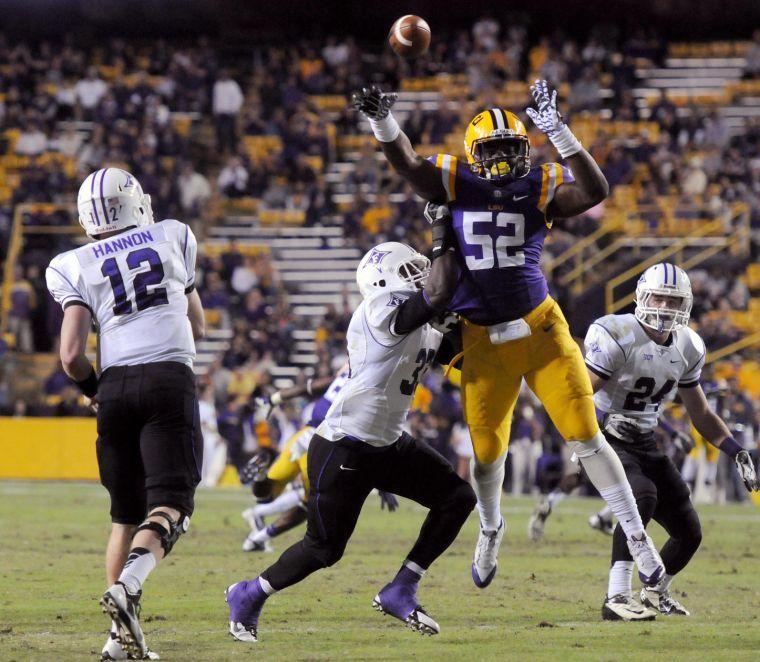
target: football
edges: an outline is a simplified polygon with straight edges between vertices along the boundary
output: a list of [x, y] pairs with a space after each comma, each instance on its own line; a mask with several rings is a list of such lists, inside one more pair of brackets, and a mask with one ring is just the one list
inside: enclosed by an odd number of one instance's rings
[[428, 23], [420, 17], [415, 15], [405, 15], [395, 21], [389, 33], [388, 40], [393, 50], [400, 56], [407, 58], [415, 58], [425, 53], [430, 45], [431, 33]]

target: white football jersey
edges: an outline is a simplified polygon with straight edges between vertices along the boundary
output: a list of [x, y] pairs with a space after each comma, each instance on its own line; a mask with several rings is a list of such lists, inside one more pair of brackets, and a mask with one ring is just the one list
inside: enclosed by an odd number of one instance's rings
[[195, 347], [187, 312], [187, 295], [194, 288], [197, 242], [189, 226], [170, 218], [157, 224], [139, 227], [58, 255], [51, 262], [46, 272], [47, 287], [54, 298], [64, 309], [70, 305], [85, 305], [92, 313], [98, 328], [100, 347], [100, 370], [104, 371], [111, 366], [173, 361], [191, 366], [195, 355]]
[[585, 339], [585, 362], [589, 369], [604, 380], [602, 388], [594, 394], [595, 407], [602, 412], [621, 415], [636, 421], [637, 427], [643, 432], [651, 431], [656, 425], [664, 405], [673, 400], [679, 387], [697, 386], [705, 359], [706, 349], [704, 343], [697, 333], [686, 326], [672, 331], [666, 345], [659, 345], [649, 337], [633, 314], [603, 316], [590, 326]]
[[414, 391], [421, 376], [433, 360], [441, 342], [442, 334], [427, 324], [401, 337], [392, 331], [398, 307], [412, 292], [383, 292], [361, 303], [353, 314], [347, 333], [350, 373], [348, 381], [338, 392], [323, 421], [316, 431], [321, 436], [334, 442], [348, 435], [374, 446], [386, 446], [395, 442], [402, 434], [403, 426], [412, 403]]

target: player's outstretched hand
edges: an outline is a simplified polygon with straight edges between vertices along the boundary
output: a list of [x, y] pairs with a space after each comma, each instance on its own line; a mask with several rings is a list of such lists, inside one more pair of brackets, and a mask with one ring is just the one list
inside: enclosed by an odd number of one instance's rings
[[381, 505], [381, 510], [387, 507], [389, 512], [394, 512], [398, 507], [398, 501], [395, 495], [391, 493], [379, 490], [379, 494]]
[[259, 397], [255, 397], [253, 402], [254, 406], [254, 419], [258, 421], [267, 420], [270, 416], [274, 407], [269, 397], [263, 396]]
[[84, 396], [85, 401], [85, 405], [89, 407], [92, 412], [96, 414], [98, 413], [99, 403], [97, 399], [97, 394], [90, 399]]
[[354, 108], [369, 118], [375, 120], [380, 120], [387, 117], [392, 107], [395, 103], [398, 97], [397, 93], [383, 93], [377, 85], [373, 85], [356, 90], [352, 95], [352, 104]]
[[689, 434], [676, 430], [672, 433], [671, 438], [674, 443], [683, 453], [688, 454], [694, 448], [695, 444], [694, 439]]
[[746, 450], [742, 450], [736, 456], [735, 461], [739, 474], [744, 483], [749, 492], [760, 491], [760, 481], [757, 476], [752, 460], [749, 454]]
[[548, 135], [554, 134], [562, 128], [563, 124], [562, 116], [557, 109], [556, 99], [557, 97], [557, 91], [551, 89], [546, 80], [541, 79], [537, 79], [530, 88], [537, 109], [531, 108], [526, 109], [527, 114], [539, 130]]
[[451, 214], [448, 205], [444, 204], [437, 204], [429, 201], [424, 208], [424, 218], [432, 225], [438, 222], [447, 222], [451, 220]]

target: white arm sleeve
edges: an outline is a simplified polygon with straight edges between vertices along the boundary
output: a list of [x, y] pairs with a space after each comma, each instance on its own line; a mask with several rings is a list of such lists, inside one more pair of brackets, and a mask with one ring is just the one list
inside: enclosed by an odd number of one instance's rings
[[584, 340], [585, 354], [585, 362], [589, 370], [603, 379], [609, 379], [614, 373], [619, 368], [625, 363], [626, 357], [623, 347], [607, 328], [595, 321], [589, 328]]

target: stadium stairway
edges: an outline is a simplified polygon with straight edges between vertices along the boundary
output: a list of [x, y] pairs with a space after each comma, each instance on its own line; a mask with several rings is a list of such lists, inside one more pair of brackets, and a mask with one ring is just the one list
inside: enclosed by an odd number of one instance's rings
[[[289, 302], [295, 314], [307, 320], [309, 327], [294, 331], [295, 347], [290, 356], [290, 366], [279, 366], [271, 369], [277, 387], [289, 384], [298, 373], [316, 363], [316, 332], [319, 322], [332, 305], [341, 311], [345, 295], [353, 302], [358, 295], [355, 280], [355, 270], [362, 253], [358, 248], [348, 245], [343, 236], [343, 229], [334, 218], [331, 225], [310, 227], [260, 226], [256, 217], [233, 216], [222, 220], [217, 226], [210, 228], [204, 245], [219, 250], [234, 240], [238, 247], [255, 246], [267, 246], [272, 256], [274, 266], [286, 290]], [[196, 372], [203, 375], [216, 355], [227, 350], [232, 334], [230, 330], [216, 329], [209, 332], [209, 337], [199, 344]]]
[[647, 99], [657, 95], [661, 89], [666, 89], [670, 98], [686, 102], [698, 100], [719, 107], [731, 133], [738, 132], [748, 119], [760, 117], [760, 92], [754, 91], [744, 94], [739, 88], [746, 62], [745, 57], [667, 57], [662, 68], [642, 68], [635, 70], [640, 83], [634, 88], [634, 95], [638, 98], [641, 108], [648, 108]]

